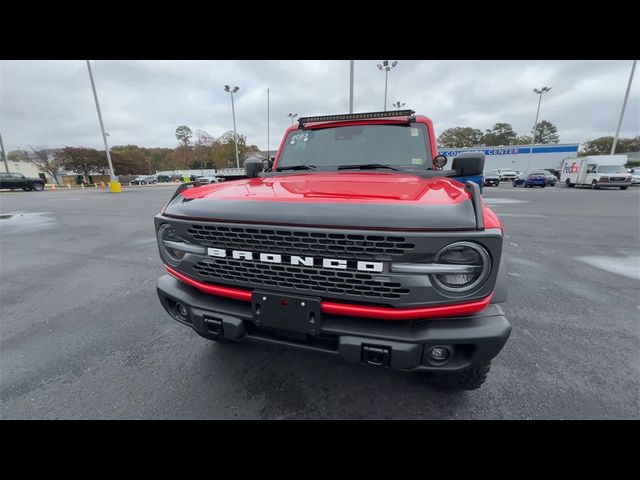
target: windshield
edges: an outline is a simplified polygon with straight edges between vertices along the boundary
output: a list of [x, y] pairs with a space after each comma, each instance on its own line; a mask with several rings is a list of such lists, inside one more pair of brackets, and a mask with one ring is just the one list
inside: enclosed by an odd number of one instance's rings
[[296, 130], [289, 133], [286, 139], [284, 148], [277, 164], [278, 168], [304, 165], [313, 166], [318, 170], [336, 170], [339, 166], [359, 164], [375, 164], [390, 165], [398, 168], [415, 170], [419, 169], [423, 170], [432, 167], [432, 157], [429, 145], [426, 125], [417, 123], [409, 125], [369, 125], [349, 126], [312, 130]]
[[623, 166], [621, 165], [608, 165], [604, 166], [599, 166], [598, 168], [598, 172], [601, 173], [627, 173]]

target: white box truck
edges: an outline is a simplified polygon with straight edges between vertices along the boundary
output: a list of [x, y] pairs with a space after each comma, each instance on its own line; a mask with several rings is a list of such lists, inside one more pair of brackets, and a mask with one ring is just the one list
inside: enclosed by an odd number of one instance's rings
[[625, 191], [631, 184], [632, 177], [626, 170], [624, 165], [627, 161], [627, 155], [601, 155], [597, 156], [588, 156], [573, 158], [567, 158], [562, 161], [560, 181], [568, 187], [581, 186], [589, 186], [593, 189], [598, 189], [602, 187], [615, 187]]

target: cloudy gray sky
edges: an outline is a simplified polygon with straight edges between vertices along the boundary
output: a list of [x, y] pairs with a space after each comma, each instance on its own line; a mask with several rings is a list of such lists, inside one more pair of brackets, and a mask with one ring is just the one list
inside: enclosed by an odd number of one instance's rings
[[[306, 115], [343, 113], [348, 111], [349, 61], [92, 61], [106, 129], [110, 134], [110, 145], [136, 144], [142, 146], [174, 147], [177, 143], [173, 133], [180, 123], [217, 136], [232, 128], [230, 97], [223, 89], [224, 84], [240, 85], [235, 104], [238, 133], [247, 134], [249, 143], [267, 149], [267, 87], [270, 91], [271, 109], [271, 149], [275, 148], [289, 122], [288, 112]], [[561, 143], [582, 142], [601, 136], [614, 135], [632, 61], [417, 61], [401, 60], [389, 76], [389, 103], [399, 100], [417, 112], [432, 117], [438, 134], [448, 127], [465, 126], [487, 129], [497, 122], [509, 122], [521, 136], [530, 130], [535, 118], [538, 97], [532, 92], [533, 87], [552, 86], [552, 91], [544, 96], [540, 118], [552, 121], [559, 129]], [[0, 61], [0, 128], [7, 151], [36, 144], [53, 148], [65, 145], [103, 147], [85, 61]], [[383, 109], [384, 74], [376, 68], [377, 61], [355, 61], [355, 111], [374, 111]], [[636, 73], [620, 136], [627, 137], [640, 134], [640, 73]]]

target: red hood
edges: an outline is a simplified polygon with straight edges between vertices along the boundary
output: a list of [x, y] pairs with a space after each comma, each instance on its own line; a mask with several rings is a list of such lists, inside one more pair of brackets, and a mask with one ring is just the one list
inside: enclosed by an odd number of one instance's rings
[[444, 177], [426, 179], [407, 173], [355, 172], [328, 172], [324, 173], [308, 173], [239, 180], [203, 186], [185, 190], [167, 205], [163, 215], [182, 219], [249, 224], [263, 224], [360, 229], [417, 230], [472, 230], [476, 228], [475, 210], [469, 194], [461, 183]]
[[436, 205], [459, 203], [470, 198], [461, 183], [444, 177], [426, 179], [407, 173], [353, 172], [329, 172], [325, 173], [297, 174], [264, 178], [253, 178], [208, 185], [186, 190], [181, 194], [187, 199], [253, 200], [275, 202], [334, 202], [423, 204]]

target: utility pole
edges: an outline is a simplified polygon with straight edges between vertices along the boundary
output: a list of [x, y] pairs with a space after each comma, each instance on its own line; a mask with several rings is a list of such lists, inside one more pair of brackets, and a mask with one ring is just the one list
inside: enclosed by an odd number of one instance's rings
[[350, 60], [350, 79], [349, 100], [349, 114], [353, 113], [353, 105], [354, 83], [354, 60]]
[[539, 100], [537, 110], [536, 117], [534, 125], [532, 132], [532, 140], [531, 142], [527, 165], [527, 171], [531, 170], [530, 169], [530, 162], [532, 154], [534, 142], [535, 142], [535, 137], [536, 129], [538, 121], [540, 108], [541, 104], [542, 94], [550, 91], [552, 87], [548, 87], [544, 86], [541, 90], [534, 88], [533, 92], [539, 95]]
[[9, 169], [6, 156], [2, 138], [2, 136], [0, 133], [0, 148], [2, 155], [2, 157], [4, 164], [6, 172], [9, 173]]
[[[117, 178], [114, 171], [113, 167], [106, 135], [105, 132], [100, 108], [97, 94], [93, 77], [91, 67], [90, 61], [86, 60], [87, 65], [91, 83], [93, 94], [95, 102], [101, 130], [105, 147], [106, 154], [108, 162], [109, 169], [111, 182], [117, 182]], [[113, 188], [112, 187], [112, 191], [120, 191]]]
[[611, 155], [615, 154], [615, 150], [617, 145], [617, 142], [621, 125], [625, 111], [632, 82], [637, 61], [638, 60], [634, 60], [633, 62], [631, 71], [627, 87], [619, 120], [612, 147], [611, 151]]
[[267, 148], [268, 146], [267, 153], [267, 160], [270, 160], [270, 96], [270, 92], [268, 87], [267, 92]]

